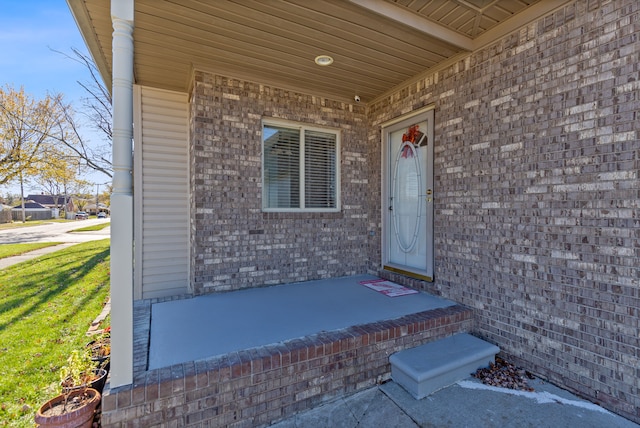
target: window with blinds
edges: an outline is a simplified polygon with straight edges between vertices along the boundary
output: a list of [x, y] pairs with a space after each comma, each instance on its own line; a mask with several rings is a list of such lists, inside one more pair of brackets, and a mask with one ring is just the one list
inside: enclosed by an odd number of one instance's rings
[[337, 131], [300, 126], [265, 123], [263, 129], [263, 207], [264, 211], [339, 211], [339, 177], [338, 164], [339, 140]]

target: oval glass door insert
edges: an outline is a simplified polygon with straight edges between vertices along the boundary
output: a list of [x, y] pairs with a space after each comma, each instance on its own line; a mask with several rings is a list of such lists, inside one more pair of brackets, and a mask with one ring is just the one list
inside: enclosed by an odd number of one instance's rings
[[421, 183], [421, 169], [419, 159], [419, 153], [413, 143], [407, 141], [402, 143], [397, 153], [394, 168], [391, 199], [392, 203], [392, 214], [395, 236], [399, 248], [406, 253], [411, 252], [415, 246], [418, 238], [422, 206], [420, 198], [422, 194]]

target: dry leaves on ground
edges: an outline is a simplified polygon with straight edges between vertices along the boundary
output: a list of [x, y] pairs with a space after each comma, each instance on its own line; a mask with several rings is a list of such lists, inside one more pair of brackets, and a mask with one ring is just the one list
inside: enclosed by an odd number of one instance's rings
[[531, 373], [508, 362], [499, 357], [495, 357], [495, 363], [490, 364], [490, 367], [478, 369], [472, 376], [482, 381], [483, 384], [511, 389], [529, 391], [533, 391], [533, 388], [529, 386], [527, 380], [535, 378]]

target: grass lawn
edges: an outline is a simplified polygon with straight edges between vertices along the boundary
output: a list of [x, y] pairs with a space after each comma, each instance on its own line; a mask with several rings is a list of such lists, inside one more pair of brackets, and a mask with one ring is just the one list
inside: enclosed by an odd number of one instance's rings
[[81, 232], [94, 231], [101, 230], [109, 226], [110, 226], [110, 222], [105, 222], [107, 223], [102, 223], [77, 229], [71, 230], [70, 233], [77, 232]]
[[80, 244], [0, 270], [0, 398], [0, 426], [23, 427], [33, 427], [33, 414], [41, 405], [59, 392], [59, 368], [64, 365], [69, 354], [75, 349], [81, 350], [88, 341], [85, 333], [93, 320], [100, 312], [109, 295], [109, 239]]
[[52, 242], [54, 243], [35, 243], [13, 244], [5, 244], [0, 246], [0, 259], [19, 255], [23, 254], [27, 252], [60, 244], [60, 243]]

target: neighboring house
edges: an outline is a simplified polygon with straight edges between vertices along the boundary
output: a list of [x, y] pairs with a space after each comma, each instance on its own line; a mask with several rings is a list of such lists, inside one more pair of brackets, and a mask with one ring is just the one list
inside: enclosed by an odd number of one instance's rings
[[[445, 297], [474, 309], [474, 332], [494, 343], [528, 369], [581, 394], [630, 419], [640, 423], [638, 316], [640, 305], [639, 249], [640, 53], [637, 21], [640, 5], [636, 0], [445, 2], [439, 8], [389, 0], [229, 2], [175, 2], [136, 0], [67, 0], [108, 88], [113, 83], [114, 114], [111, 277], [113, 346], [111, 388], [132, 389], [134, 359], [132, 326], [140, 309], [153, 300], [371, 272]], [[121, 418], [136, 417], [146, 397], [138, 391], [107, 399], [109, 410], [122, 403]], [[173, 393], [186, 387], [175, 383]]]
[[64, 196], [46, 195], [40, 194], [42, 195], [28, 195], [27, 199], [38, 203], [46, 207], [51, 208], [62, 209], [67, 212], [71, 212], [75, 211], [75, 207], [72, 196]]
[[[24, 213], [25, 219], [36, 220], [47, 220], [53, 217], [52, 213], [52, 209], [44, 206], [36, 202], [29, 200], [27, 200], [24, 205]], [[14, 221], [23, 221], [23, 209], [22, 204], [12, 207], [12, 217]]]

